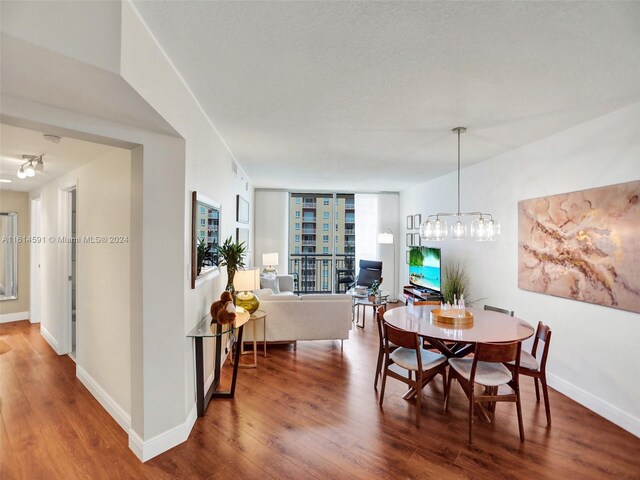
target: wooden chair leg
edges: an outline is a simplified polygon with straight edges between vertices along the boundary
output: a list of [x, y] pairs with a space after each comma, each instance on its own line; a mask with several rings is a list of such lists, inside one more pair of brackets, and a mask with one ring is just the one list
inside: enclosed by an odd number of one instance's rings
[[473, 421], [474, 411], [474, 398], [473, 385], [471, 385], [471, 391], [469, 397], [469, 440], [468, 438], [470, 445], [472, 442]]
[[421, 391], [422, 381], [422, 372], [416, 372], [416, 376], [417, 382], [416, 387], [415, 387], [417, 391], [416, 396], [416, 427], [420, 428], [421, 406], [421, 397], [422, 389]]
[[387, 372], [388, 366], [386, 360], [385, 363], [382, 374], [382, 384], [380, 394], [379, 404], [381, 408], [382, 407], [384, 398], [385, 386], [386, 388]]
[[542, 384], [543, 395], [544, 397], [545, 409], [547, 421], [547, 425], [551, 426], [551, 419], [549, 399], [548, 393], [548, 389], [546, 380], [546, 376], [543, 375], [540, 379], [540, 380]]
[[523, 424], [521, 404], [519, 386], [516, 391], [516, 404], [517, 410], [518, 422], [520, 437], [521, 442], [524, 442], [525, 440]]
[[536, 400], [539, 404], [540, 399], [539, 388], [539, 381], [537, 377], [534, 377], [535, 389], [536, 396]]
[[453, 381], [453, 370], [451, 367], [449, 370], [448, 380], [446, 382], [446, 389], [444, 407], [445, 414], [448, 410], [448, 405], [449, 403], [451, 386]]
[[379, 349], [375, 376], [374, 385], [374, 389], [377, 390], [377, 386], [379, 377], [381, 375], [383, 359], [383, 350]]
[[444, 402], [446, 402], [447, 396], [447, 375], [446, 366], [441, 372], [442, 377], [443, 381], [443, 398]]

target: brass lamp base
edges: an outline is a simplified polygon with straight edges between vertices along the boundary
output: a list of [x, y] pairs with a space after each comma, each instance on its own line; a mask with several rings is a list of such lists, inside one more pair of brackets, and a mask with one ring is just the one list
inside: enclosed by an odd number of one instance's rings
[[255, 312], [259, 306], [259, 299], [251, 292], [245, 291], [237, 294], [236, 299], [236, 305], [241, 307], [248, 311], [250, 314]]

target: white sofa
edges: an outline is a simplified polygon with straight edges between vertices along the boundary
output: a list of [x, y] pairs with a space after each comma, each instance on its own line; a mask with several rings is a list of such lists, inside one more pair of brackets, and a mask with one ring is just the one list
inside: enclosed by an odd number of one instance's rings
[[[271, 342], [294, 342], [300, 340], [341, 340], [348, 339], [352, 324], [352, 299], [349, 295], [340, 294], [297, 295], [290, 293], [274, 294], [268, 289], [262, 289], [254, 292], [260, 300], [260, 310], [267, 312], [266, 327], [266, 341]], [[256, 326], [257, 341], [263, 341], [263, 324], [261, 319]], [[252, 329], [250, 325], [245, 330], [243, 339], [247, 341], [253, 341]]]

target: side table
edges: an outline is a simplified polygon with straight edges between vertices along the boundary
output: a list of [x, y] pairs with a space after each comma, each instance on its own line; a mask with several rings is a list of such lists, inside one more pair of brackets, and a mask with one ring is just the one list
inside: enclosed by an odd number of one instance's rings
[[261, 319], [264, 321], [263, 326], [263, 354], [266, 359], [266, 321], [267, 313], [262, 310], [257, 310], [251, 314], [249, 319], [252, 323], [253, 343], [253, 351], [244, 351], [244, 342], [241, 343], [240, 351], [240, 355], [244, 355], [249, 353], [253, 353], [254, 359], [253, 364], [239, 364], [240, 368], [257, 368], [257, 344], [256, 323]]
[[[231, 385], [229, 391], [220, 391], [216, 390], [220, 380], [222, 341], [222, 336], [227, 333], [234, 335], [237, 331], [236, 343], [241, 343], [244, 325], [250, 318], [250, 314], [240, 307], [236, 307], [236, 319], [233, 324], [225, 325], [220, 325], [215, 322], [211, 325], [211, 317], [209, 313], [186, 335], [194, 339], [195, 353], [197, 415], [202, 417], [211, 398], [234, 398], [240, 349], [236, 348], [235, 364], [233, 370]], [[214, 338], [216, 347], [214, 366], [214, 380], [208, 391], [204, 392], [205, 376], [203, 342], [203, 338]]]

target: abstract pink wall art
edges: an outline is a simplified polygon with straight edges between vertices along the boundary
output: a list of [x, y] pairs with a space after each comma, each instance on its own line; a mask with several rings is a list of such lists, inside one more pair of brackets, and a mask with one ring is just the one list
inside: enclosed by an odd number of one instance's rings
[[520, 201], [518, 205], [519, 252], [518, 257], [518, 287], [523, 289], [615, 308], [640, 313], [640, 180], [627, 183]]

